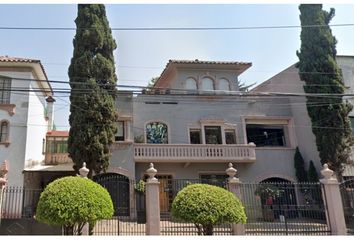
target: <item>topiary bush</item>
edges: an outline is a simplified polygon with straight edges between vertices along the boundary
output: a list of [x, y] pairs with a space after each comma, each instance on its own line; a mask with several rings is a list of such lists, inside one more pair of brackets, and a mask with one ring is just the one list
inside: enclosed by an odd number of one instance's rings
[[175, 198], [172, 204], [172, 216], [183, 221], [194, 223], [198, 231], [198, 235], [213, 235], [213, 229], [215, 225], [225, 223], [246, 223], [246, 215], [241, 201], [230, 192], [222, 188], [206, 184], [190, 184], [182, 189]]
[[87, 223], [93, 224], [98, 220], [112, 217], [114, 210], [111, 198], [107, 190], [100, 185], [87, 178], [75, 177], [64, 177], [54, 181], [47, 186], [41, 194], [37, 207], [36, 215], [36, 219], [41, 222], [51, 225], [59, 225], [63, 226], [65, 235], [81, 235], [83, 226]]

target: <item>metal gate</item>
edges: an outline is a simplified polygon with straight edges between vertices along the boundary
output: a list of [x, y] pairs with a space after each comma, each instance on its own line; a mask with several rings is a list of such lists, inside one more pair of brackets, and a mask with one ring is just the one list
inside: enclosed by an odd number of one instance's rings
[[340, 184], [340, 189], [343, 207], [344, 214], [346, 223], [347, 231], [349, 235], [354, 235], [354, 179], [350, 179], [345, 181]]
[[241, 189], [242, 201], [245, 207], [247, 218], [247, 222], [245, 226], [246, 231], [246, 235], [330, 235], [330, 229], [326, 220], [326, 215], [325, 206], [322, 199], [321, 185], [316, 183], [265, 182], [267, 183], [241, 183]]
[[133, 190], [136, 182], [122, 175], [113, 173], [96, 175], [93, 180], [106, 188], [110, 195], [114, 206], [114, 214], [112, 218], [103, 220], [97, 222], [94, 228], [94, 235], [145, 235], [145, 224], [146, 220], [145, 201], [145, 194], [139, 194]]

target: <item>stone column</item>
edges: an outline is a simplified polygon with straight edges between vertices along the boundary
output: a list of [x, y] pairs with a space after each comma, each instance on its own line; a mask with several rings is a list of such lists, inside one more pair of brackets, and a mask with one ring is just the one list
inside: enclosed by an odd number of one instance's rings
[[89, 170], [90, 169], [86, 168], [86, 164], [84, 161], [83, 164], [82, 168], [79, 169], [79, 176], [85, 178], [87, 178], [88, 172], [89, 174]]
[[[241, 185], [241, 181], [237, 178], [235, 176], [237, 172], [238, 171], [234, 168], [232, 163], [229, 163], [229, 168], [227, 169], [226, 170], [227, 175], [229, 176], [228, 181], [228, 187], [229, 191], [233, 193], [237, 198], [241, 200], [242, 199], [240, 185]], [[235, 235], [245, 235], [245, 226], [242, 224], [232, 224], [232, 234]]]
[[145, 172], [148, 174], [149, 178], [148, 178], [145, 186], [146, 196], [146, 235], [160, 235], [160, 215], [159, 192], [159, 183], [157, 178], [155, 178], [157, 171], [154, 167], [153, 163], [150, 163], [150, 168]]
[[327, 164], [324, 164], [321, 173], [324, 177], [319, 181], [323, 184], [322, 193], [324, 200], [326, 211], [327, 223], [329, 224], [332, 235], [347, 235], [347, 231], [346, 226], [344, 214], [342, 202], [339, 186], [338, 180], [333, 176], [333, 171], [329, 169]]

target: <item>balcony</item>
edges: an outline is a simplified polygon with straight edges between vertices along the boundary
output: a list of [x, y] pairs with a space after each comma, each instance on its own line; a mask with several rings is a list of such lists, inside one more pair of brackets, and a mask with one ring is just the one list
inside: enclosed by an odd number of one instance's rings
[[254, 144], [221, 145], [195, 144], [134, 144], [134, 158], [136, 162], [148, 162], [152, 161], [157, 162], [201, 162], [199, 163], [208, 162], [231, 162], [229, 161], [244, 163], [256, 161], [255, 147], [256, 148]]
[[45, 156], [45, 165], [56, 165], [60, 164], [73, 163], [71, 158], [68, 155], [68, 153], [47, 153]]

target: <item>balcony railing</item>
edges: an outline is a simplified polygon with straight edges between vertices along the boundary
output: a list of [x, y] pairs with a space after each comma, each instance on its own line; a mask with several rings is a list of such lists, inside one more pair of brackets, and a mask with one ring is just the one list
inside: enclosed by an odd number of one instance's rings
[[48, 165], [55, 165], [59, 164], [72, 163], [72, 159], [68, 156], [68, 153], [47, 153], [45, 157], [45, 164]]
[[134, 144], [134, 157], [136, 162], [158, 161], [161, 162], [220, 162], [227, 161], [248, 162], [252, 162], [256, 160], [255, 145], [251, 143], [252, 144], [244, 145], [239, 144], [235, 145], [223, 145], [193, 144]]

